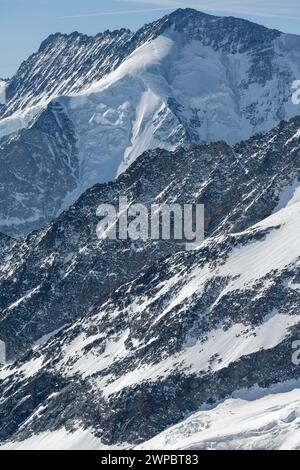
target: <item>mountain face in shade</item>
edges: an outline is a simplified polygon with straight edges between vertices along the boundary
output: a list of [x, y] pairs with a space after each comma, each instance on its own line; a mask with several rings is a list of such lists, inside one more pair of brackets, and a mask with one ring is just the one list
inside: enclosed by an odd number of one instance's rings
[[113, 183], [96, 185], [81, 196], [78, 201], [47, 227], [28, 236], [26, 240], [10, 242], [9, 249], [3, 253], [4, 260], [0, 269], [1, 307], [0, 326], [2, 339], [6, 341], [9, 358], [21, 354], [38, 339], [77, 317], [84, 315], [96, 304], [104, 302], [114, 289], [136, 277], [140, 270], [167, 256], [182, 250], [184, 245], [169, 241], [103, 241], [97, 239], [96, 228], [99, 219], [96, 215], [97, 206], [102, 203], [118, 204], [119, 196], [127, 196], [128, 201], [144, 203], [148, 205], [155, 203], [201, 203], [205, 205], [205, 224], [206, 236], [243, 231], [267, 217], [275, 210], [283, 206], [286, 198], [291, 197], [298, 184], [299, 156], [299, 118], [295, 118], [289, 122], [283, 123], [266, 135], [258, 136], [232, 147], [222, 142], [214, 144], [178, 149], [175, 153], [162, 150], [148, 151], [140, 157]]
[[[295, 118], [269, 132], [232, 147], [222, 143], [179, 149], [172, 153], [162, 150], [148, 152], [140, 157], [113, 184], [97, 185], [82, 195], [79, 201], [46, 228], [6, 249], [1, 267], [1, 339], [6, 342], [8, 358], [15, 361], [0, 369], [0, 388], [3, 399], [0, 405], [0, 439], [6, 446], [62, 434], [80, 436], [88, 432], [92, 439], [103, 445], [131, 447], [149, 440], [203, 407], [213, 408], [221, 401], [248, 389], [250, 394], [263, 397], [275, 390], [297, 388], [300, 368], [292, 362], [292, 343], [299, 338], [299, 220], [300, 120]], [[160, 202], [164, 188], [163, 202], [186, 202], [187, 194], [196, 202], [205, 203], [207, 241], [190, 253], [174, 242], [99, 241], [95, 236], [95, 209], [100, 202], [115, 202], [120, 194], [127, 195], [131, 201]], [[288, 433], [295, 425], [293, 417], [281, 432]], [[267, 435], [265, 445], [271, 446], [272, 437]], [[293, 405], [294, 395], [285, 398]]]
[[[0, 231], [13, 236], [27, 235], [30, 231], [43, 227], [74, 202], [87, 189], [97, 183], [111, 181], [130, 166], [137, 157], [148, 149], [161, 148], [171, 151], [183, 145], [208, 143], [223, 140], [230, 144], [234, 144], [259, 132], [269, 131], [283, 119], [288, 119], [298, 114], [298, 108], [291, 102], [292, 82], [300, 76], [300, 40], [298, 36], [284, 34], [240, 19], [216, 17], [188, 9], [179, 10], [133, 33], [127, 30], [102, 33], [92, 38], [75, 32], [70, 35], [54, 34], [44, 41], [39, 50], [23, 63], [15, 76], [9, 80], [7, 88], [7, 105], [1, 108], [0, 131], [1, 184]], [[8, 196], [11, 185], [17, 183], [16, 197], [12, 200]], [[57, 184], [52, 185], [49, 170]], [[34, 172], [35, 182], [30, 178]]]

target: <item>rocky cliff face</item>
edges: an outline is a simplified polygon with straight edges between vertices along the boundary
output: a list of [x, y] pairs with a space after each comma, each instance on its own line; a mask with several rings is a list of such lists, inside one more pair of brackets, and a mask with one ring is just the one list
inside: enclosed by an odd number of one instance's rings
[[[214, 404], [244, 388], [260, 387], [265, 393], [273, 385], [297, 380], [300, 368], [291, 362], [292, 344], [299, 334], [299, 172], [299, 118], [294, 118], [265, 135], [255, 137], [234, 147], [222, 143], [184, 149], [171, 153], [161, 150], [143, 155], [114, 183], [96, 186], [84, 194], [78, 202], [45, 229], [32, 235], [9, 250], [1, 267], [1, 337], [7, 344], [9, 357], [24, 356], [0, 370], [2, 403], [0, 434], [2, 441], [25, 440], [39, 433], [54, 433], [65, 428], [69, 431], [88, 429], [104, 444], [132, 446], [151, 438], [206, 404]], [[95, 236], [95, 209], [100, 202], [116, 202], [120, 194], [126, 194], [131, 201], [150, 202], [186, 202], [187, 195], [196, 202], [205, 203], [207, 240], [197, 249], [189, 253], [176, 243], [99, 241]]]
[[0, 177], [0, 228], [7, 234], [15, 237], [31, 231], [36, 228], [47, 225], [49, 218], [54, 218], [67, 202], [69, 195], [77, 189], [80, 169], [73, 125], [66, 115], [62, 106], [58, 103], [53, 102], [30, 129], [24, 130], [17, 134], [8, 136], [2, 139], [0, 145], [0, 159], [2, 170]]
[[[90, 428], [106, 444], [135, 444], [150, 438], [205, 404], [213, 404], [240, 389], [257, 386], [267, 388], [279, 382], [294, 380], [299, 374], [299, 370], [291, 361], [291, 344], [299, 335], [297, 250], [293, 238], [287, 238], [287, 233], [298, 224], [299, 208], [297, 203], [292, 210], [287, 210], [240, 234], [211, 240], [195, 253], [181, 253], [162, 262], [141, 273], [135, 281], [117, 290], [104, 305], [96, 309], [87, 317], [60, 331], [44, 345], [29, 353], [21, 360], [1, 371], [3, 401], [1, 405], [2, 426], [1, 439], [13, 438], [25, 439], [36, 433], [55, 431], [65, 426], [68, 430]], [[272, 241], [285, 248], [275, 260], [269, 259]], [[13, 409], [13, 420], [8, 419]]]
[[[127, 196], [128, 201], [146, 203], [201, 203], [205, 205], [205, 222], [206, 236], [242, 231], [270, 215], [273, 211], [282, 207], [297, 187], [299, 179], [299, 141], [297, 132], [300, 126], [298, 117], [263, 136], [259, 136], [232, 147], [222, 142], [205, 146], [192, 146], [172, 152], [160, 150], [145, 153], [114, 183], [97, 185], [89, 190], [69, 209], [46, 228], [30, 235], [24, 242], [17, 242], [0, 269], [1, 297], [2, 314], [0, 320], [2, 339], [6, 341], [9, 355], [16, 356], [41, 337], [73, 319], [86, 313], [96, 303], [103, 302], [112, 291], [135, 277], [141, 269], [166, 256], [182, 250], [183, 246], [179, 243], [162, 241], [133, 242], [129, 240], [104, 242], [97, 239], [96, 228], [99, 219], [96, 215], [97, 206], [102, 203], [111, 203], [117, 206], [119, 196]], [[20, 327], [20, 334], [14, 334]]]

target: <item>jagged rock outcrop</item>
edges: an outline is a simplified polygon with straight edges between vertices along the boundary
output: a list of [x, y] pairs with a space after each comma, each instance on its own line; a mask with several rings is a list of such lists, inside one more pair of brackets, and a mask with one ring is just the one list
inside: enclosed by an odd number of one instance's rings
[[[87, 316], [58, 332], [42, 346], [38, 346], [17, 362], [0, 370], [1, 410], [0, 439], [4, 440], [25, 440], [36, 434], [55, 432], [65, 427], [70, 433], [80, 429], [88, 429], [106, 445], [134, 445], [149, 439], [197, 410], [203, 405], [212, 405], [241, 389], [257, 387], [266, 389], [276, 384], [295, 380], [300, 374], [299, 367], [291, 362], [292, 344], [300, 335], [299, 297], [299, 243], [296, 232], [299, 228], [299, 202], [296, 202], [242, 233], [209, 238], [197, 251], [179, 253], [158, 262], [139, 274], [135, 280], [117, 289], [102, 306], [94, 307]], [[275, 247], [280, 248], [275, 257], [269, 257]]]
[[175, 153], [160, 150], [144, 153], [116, 182], [96, 186], [87, 191], [77, 202], [46, 228], [30, 235], [25, 241], [16, 244], [0, 267], [1, 308], [0, 323], [2, 337], [7, 343], [8, 356], [13, 357], [25, 351], [34, 341], [89, 311], [95, 304], [103, 302], [113, 290], [136, 277], [140, 270], [167, 256], [183, 249], [182, 244], [171, 241], [98, 240], [96, 230], [99, 219], [95, 212], [100, 203], [109, 203], [118, 206], [120, 196], [127, 196], [128, 201], [149, 204], [156, 203], [201, 203], [205, 205], [205, 222], [206, 236], [242, 231], [259, 222], [283, 206], [296, 189], [299, 181], [299, 118], [295, 118], [265, 135], [255, 137], [234, 147], [222, 143], [178, 149]]

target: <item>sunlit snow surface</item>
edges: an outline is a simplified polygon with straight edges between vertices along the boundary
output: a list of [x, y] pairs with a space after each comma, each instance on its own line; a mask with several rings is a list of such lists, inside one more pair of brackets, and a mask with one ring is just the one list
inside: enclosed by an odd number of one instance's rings
[[[300, 324], [300, 314], [275, 308], [253, 326], [241, 320], [224, 327], [223, 323], [216, 324], [203, 336], [188, 335], [180, 350], [169, 354], [167, 348], [161, 355], [161, 361], [156, 361], [142, 353], [157, 339], [154, 334], [148, 339], [133, 332], [130, 323], [151, 311], [150, 306], [161, 298], [161, 307], [155, 316], [148, 319], [148, 330], [157, 333], [156, 325], [167, 330], [169, 320], [178, 321], [214, 279], [226, 279], [215, 304], [232, 292], [250, 291], [260, 279], [264, 284], [256, 293], [261, 296], [275, 275], [290, 267], [298, 268], [300, 245], [300, 207], [299, 182], [297, 178], [284, 189], [273, 215], [240, 234], [234, 234], [237, 244], [213, 265], [198, 263], [173, 275], [171, 263], [165, 281], [157, 285], [154, 297], [145, 290], [127, 307], [105, 304], [94, 314], [79, 320], [72, 326], [56, 330], [37, 341], [32, 355], [18, 366], [8, 364], [0, 368], [0, 380], [14, 381], [16, 375], [21, 383], [52, 367], [54, 372], [70, 379], [87, 381], [104, 401], [120, 392], [140, 384], [162, 380], [178, 372], [186, 375], [217, 372], [249, 355], [276, 347], [287, 338], [292, 328]], [[231, 143], [275, 126], [282, 117], [291, 117], [299, 112], [289, 101], [290, 83], [285, 76], [268, 81], [263, 85], [254, 82], [244, 89], [240, 86], [250, 67], [250, 58], [245, 54], [224, 55], [194, 41], [188, 44], [182, 43], [179, 37], [171, 33], [142, 45], [116, 70], [79, 94], [56, 98], [73, 122], [78, 140], [80, 167], [79, 185], [65, 205], [94, 183], [110, 180], [122, 172], [146, 149], [157, 147], [172, 149], [185, 141], [187, 128], [192, 129], [195, 141], [204, 142], [223, 139]], [[299, 383], [294, 383], [271, 390], [240, 392], [209, 409], [203, 409], [139, 447], [152, 449], [277, 448], [299, 448], [300, 407]], [[93, 429], [84, 429], [79, 422], [77, 430], [72, 433], [64, 429], [32, 436], [21, 443], [11, 441], [2, 448], [70, 448], [106, 448], [93, 434]], [[300, 40], [291, 36], [282, 36], [275, 40], [276, 64], [292, 71], [293, 77], [300, 73], [300, 52], [289, 53], [290, 45]], [[0, 121], [0, 135], [10, 134], [33, 124], [48, 102]], [[122, 326], [118, 332], [108, 329], [100, 333], [93, 327], [105, 321]], [[37, 287], [10, 305], [11, 311], [39, 291]], [[244, 111], [257, 106], [256, 124]], [[43, 410], [44, 403], [23, 423], [24, 427]], [[278, 115], [278, 89], [284, 104]], [[57, 361], [47, 354], [47, 348], [51, 345]], [[222, 253], [223, 236], [215, 240]], [[298, 130], [287, 143], [298, 140], [300, 135]], [[287, 280], [291, 289], [299, 290], [299, 285]], [[171, 97], [177, 104], [176, 111], [169, 103]], [[97, 350], [97, 341], [104, 347]], [[136, 352], [141, 352], [142, 362]], [[126, 359], [127, 367], [121, 368]]]
[[0, 120], [0, 139], [5, 136], [15, 133], [23, 129], [32, 125], [36, 120], [41, 112], [46, 108], [46, 104], [40, 104], [15, 113], [11, 116]]
[[[252, 57], [246, 53], [228, 54], [203, 45], [195, 40], [186, 44], [179, 33], [170, 32], [138, 47], [118, 68], [83, 92], [65, 101], [68, 113], [75, 125], [82, 162], [82, 187], [88, 187], [96, 182], [110, 180], [123, 171], [145, 150], [158, 147], [172, 150], [185, 141], [187, 129], [191, 139], [198, 143], [203, 143], [223, 140], [230, 144], [246, 139], [258, 132], [267, 131], [276, 126], [281, 118], [289, 118], [299, 113], [290, 98], [292, 93], [291, 83], [282, 81], [282, 77], [276, 75], [264, 84], [252, 83], [249, 79]], [[300, 48], [297, 61], [290, 49], [298, 39], [289, 35], [279, 37], [274, 43], [275, 57], [273, 66], [289, 70], [291, 78], [300, 75]], [[244, 83], [247, 79], [251, 83], [243, 89]], [[170, 100], [177, 105], [175, 110], [170, 103]]]
[[284, 391], [284, 387], [288, 390], [291, 386], [282, 384], [278, 389], [268, 391], [256, 390], [247, 391], [238, 398], [231, 398], [206, 411], [201, 411], [192, 415], [182, 422], [168, 429], [151, 440], [140, 445], [136, 449], [202, 450], [273, 450], [300, 450], [300, 388]]
[[87, 430], [79, 429], [74, 432], [69, 432], [65, 429], [61, 429], [53, 432], [46, 432], [32, 437], [22, 442], [17, 442], [5, 445], [0, 447], [0, 450], [106, 450], [110, 448], [102, 444], [100, 440], [93, 435], [91, 430]]
[[[64, 106], [75, 127], [81, 161], [81, 185], [79, 192], [96, 183], [110, 180], [123, 171], [145, 150], [158, 147], [172, 150], [185, 141], [188, 132], [189, 138], [198, 143], [223, 140], [231, 144], [250, 137], [256, 133], [269, 130], [277, 125], [279, 121], [297, 115], [298, 110], [291, 100], [292, 91], [291, 84], [300, 74], [300, 50], [295, 49], [300, 39], [291, 35], [283, 35], [274, 40], [273, 78], [261, 84], [251, 80], [252, 56], [247, 53], [230, 54], [203, 45], [196, 40], [186, 43], [179, 32], [170, 31], [138, 47], [118, 68], [90, 86], [84, 91], [72, 96], [57, 98]], [[44, 96], [39, 104], [0, 121], [0, 137], [28, 126], [47, 104], [47, 100]], [[281, 76], [278, 70], [283, 70], [291, 77]]]
[[[0, 220], [1, 231], [12, 236], [26, 235], [33, 230], [43, 227], [76, 201], [84, 191], [97, 183], [112, 181], [146, 150], [157, 148], [172, 150], [190, 143], [199, 144], [223, 140], [232, 145], [255, 134], [273, 129], [282, 120], [291, 118], [300, 112], [292, 102], [292, 84], [300, 75], [300, 40], [298, 36], [279, 34], [273, 37], [271, 32], [265, 51], [256, 45], [245, 49], [228, 50], [220, 44], [216, 48], [185, 32], [169, 27], [154, 39], [150, 37], [139, 42], [131, 54], [122, 56], [113, 71], [102, 75], [101, 80], [89, 81], [85, 86], [83, 76], [68, 78], [66, 83], [61, 76], [49, 81], [50, 92], [26, 90], [27, 84], [16, 102], [8, 103], [8, 111], [18, 110], [0, 121], [0, 145], [4, 167], [2, 181], [5, 193], [7, 182], [6, 174], [19, 180], [16, 201], [3, 202]], [[37, 64], [32, 70], [32, 81], [38, 80], [43, 69], [49, 67], [48, 54], [40, 52]], [[53, 188], [53, 183], [44, 189], [44, 174], [50, 170], [60, 188]], [[39, 160], [36, 184], [27, 175], [32, 169], [36, 172], [35, 159]], [[62, 156], [67, 155], [70, 163], [66, 173]], [[51, 167], [52, 158], [57, 160], [57, 174]], [[54, 44], [52, 53], [56, 54], [62, 45]], [[36, 187], [40, 194], [38, 198], [33, 197]], [[49, 118], [52, 122], [54, 135], [49, 128]], [[60, 121], [55, 131], [55, 117]], [[16, 163], [9, 158], [12, 152]], [[266, 61], [261, 63], [265, 53]], [[60, 173], [60, 163], [64, 169]]]

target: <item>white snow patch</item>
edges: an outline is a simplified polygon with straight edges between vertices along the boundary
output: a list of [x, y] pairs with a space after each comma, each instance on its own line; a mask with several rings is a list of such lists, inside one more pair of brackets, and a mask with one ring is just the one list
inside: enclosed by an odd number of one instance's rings
[[270, 393], [266, 390], [264, 396], [254, 399], [230, 398], [210, 410], [198, 412], [176, 425], [168, 429], [152, 439], [136, 447], [136, 450], [152, 450], [158, 449], [167, 450], [199, 450], [204, 449], [223, 450], [279, 450], [300, 449], [300, 389], [296, 388], [286, 392]]
[[[78, 429], [74, 432], [67, 431], [64, 427], [60, 430], [51, 432], [46, 432], [35, 435], [23, 441], [18, 441], [10, 442], [1, 446], [0, 445], [0, 450], [98, 450], [113, 449], [113, 447], [109, 447], [101, 443], [100, 439], [95, 437], [91, 429]], [[122, 448], [116, 446], [115, 449]]]
[[17, 132], [32, 125], [35, 121], [44, 108], [45, 106], [41, 104], [41, 105], [34, 106], [26, 109], [22, 111], [19, 111], [10, 116], [6, 118], [0, 119], [0, 139], [3, 137]]

